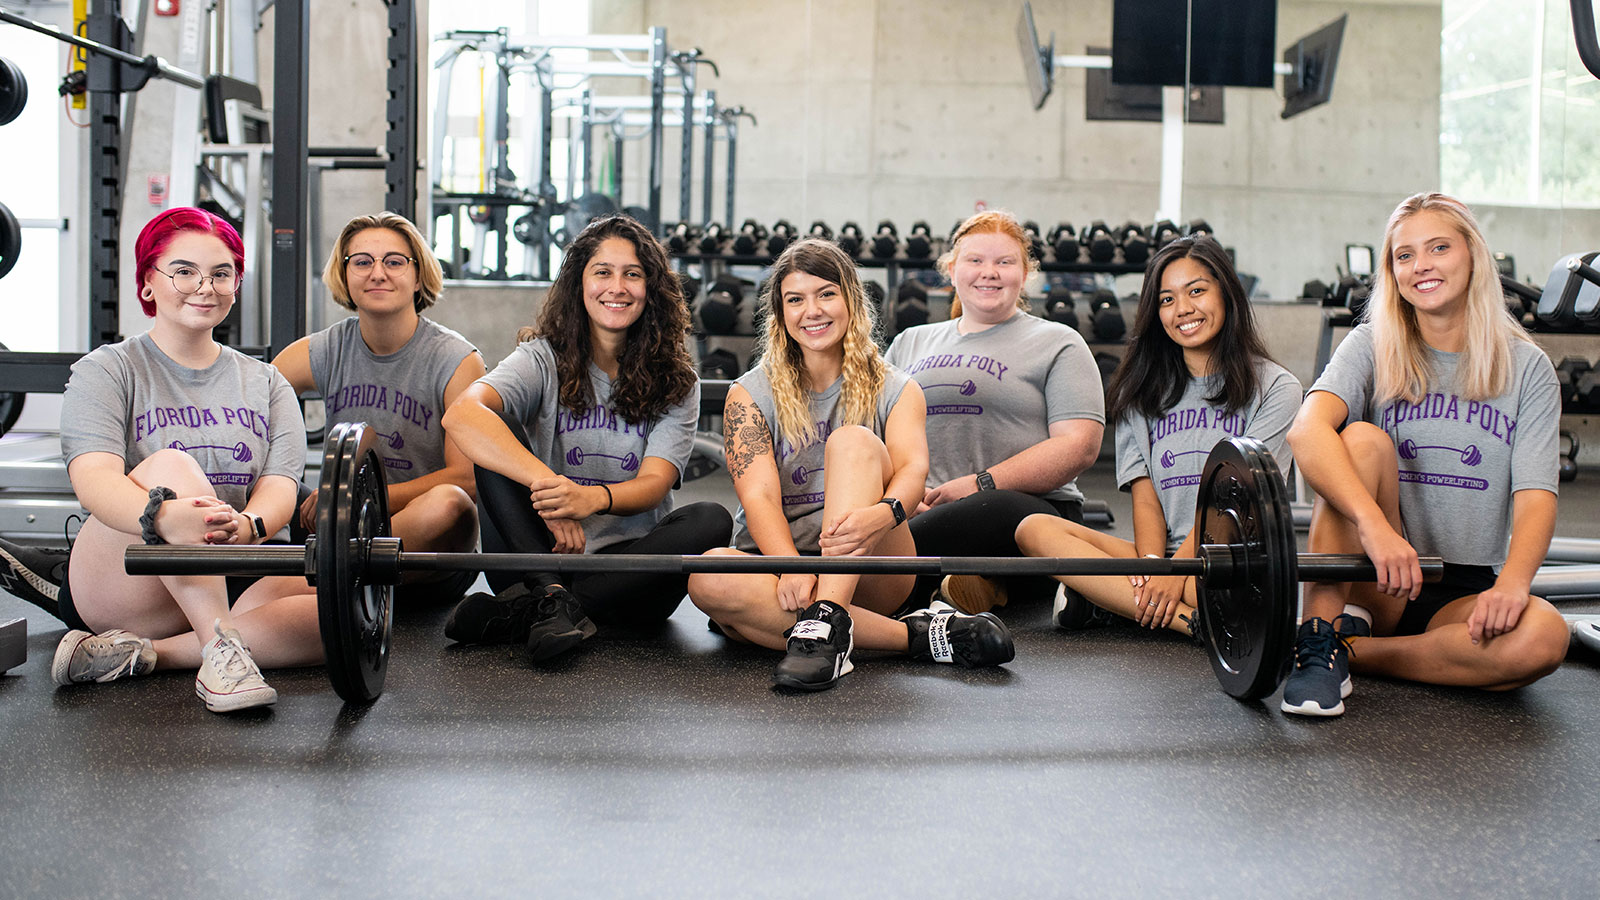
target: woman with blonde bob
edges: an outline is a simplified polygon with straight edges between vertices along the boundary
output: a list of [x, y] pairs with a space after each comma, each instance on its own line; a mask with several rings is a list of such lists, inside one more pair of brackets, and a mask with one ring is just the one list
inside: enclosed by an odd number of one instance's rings
[[[938, 260], [939, 270], [953, 286], [952, 319], [901, 331], [885, 357], [916, 380], [927, 396], [927, 434], [932, 448], [927, 493], [912, 519], [912, 531], [920, 552], [929, 555], [1017, 556], [1013, 534], [1024, 517], [1041, 513], [1081, 523], [1083, 497], [1074, 480], [1097, 459], [1104, 431], [1104, 401], [1098, 369], [1084, 339], [1073, 328], [1028, 314], [1027, 284], [1037, 271], [1023, 228], [1010, 213], [990, 210], [973, 215], [956, 228], [949, 251]], [[1042, 599], [1054, 586], [1045, 578], [994, 580], [972, 575], [945, 578], [940, 596], [964, 611], [981, 612], [1004, 603], [1020, 588], [1031, 584]], [[918, 596], [928, 596], [940, 582], [930, 576], [917, 586]]]
[[[1465, 204], [1440, 193], [1421, 193], [1402, 201], [1388, 220], [1367, 319], [1345, 339], [1307, 397], [1287, 439], [1317, 498], [1309, 544], [1312, 552], [1365, 553], [1377, 566], [1376, 584], [1317, 583], [1306, 586], [1294, 664], [1282, 698], [1285, 713], [1338, 716], [1351, 689], [1349, 671], [1496, 691], [1521, 687], [1551, 673], [1563, 659], [1569, 638], [1563, 619], [1547, 601], [1529, 595], [1530, 583], [1548, 548], [1556, 516], [1559, 393], [1552, 363], [1505, 311], [1497, 271], [1479, 226]], [[1446, 562], [1443, 581], [1423, 584], [1417, 556], [1441, 556]]]
[[[486, 372], [483, 360], [470, 341], [423, 315], [441, 296], [442, 269], [423, 237], [409, 220], [391, 211], [351, 218], [337, 237], [322, 277], [336, 302], [356, 314], [287, 346], [273, 362], [298, 392], [315, 391], [324, 398], [328, 424], [364, 422], [379, 435], [379, 453], [384, 461], [392, 532], [412, 551], [471, 551], [477, 538], [472, 464], [441, 427], [442, 414], [467, 386]], [[414, 595], [442, 603], [457, 600], [477, 574], [469, 572], [446, 575], [410, 575], [401, 591], [402, 602]], [[308, 533], [316, 528], [316, 493], [303, 490], [297, 522]]]
[[[762, 295], [765, 329], [761, 362], [729, 389], [724, 417], [726, 459], [741, 506], [736, 516], [734, 547], [713, 553], [778, 557], [871, 555], [908, 557], [916, 552], [905, 517], [922, 500], [928, 464], [923, 393], [918, 386], [882, 360], [872, 340], [873, 314], [852, 260], [833, 244], [807, 239], [791, 245], [777, 259]], [[853, 668], [849, 658], [853, 646], [972, 666], [1004, 663], [1013, 656], [1010, 637], [998, 619], [925, 609], [894, 618], [908, 599], [914, 582], [912, 575], [696, 574], [689, 581], [690, 598], [728, 638], [788, 652], [773, 674], [777, 686], [803, 690], [825, 690]]]

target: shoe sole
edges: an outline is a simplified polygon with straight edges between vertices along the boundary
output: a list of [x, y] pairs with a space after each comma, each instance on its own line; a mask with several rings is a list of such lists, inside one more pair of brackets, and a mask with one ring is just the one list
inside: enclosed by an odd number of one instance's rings
[[[0, 546], [0, 560], [4, 560], [10, 571], [0, 570], [0, 587], [22, 599], [48, 610], [50, 604], [58, 604], [59, 587], [52, 584], [49, 580], [38, 574], [11, 553]], [[24, 595], [24, 590], [32, 596]]]
[[[1009, 598], [1004, 588], [979, 576], [962, 576], [953, 575], [945, 577], [941, 582], [938, 593], [939, 599], [962, 612], [969, 614], [979, 614], [1007, 604]], [[963, 585], [973, 586], [975, 582], [984, 586], [967, 590], [956, 589]]]
[[53, 682], [60, 686], [67, 686], [77, 683], [70, 679], [71, 660], [76, 650], [84, 641], [93, 636], [89, 631], [72, 630], [64, 637], [56, 649], [51, 666], [51, 677]]
[[206, 688], [197, 680], [195, 684], [196, 695], [204, 702], [208, 710], [215, 713], [228, 713], [275, 704], [278, 698], [276, 690], [269, 687], [254, 689], [233, 694], [216, 694]]
[[583, 642], [597, 633], [597, 627], [585, 616], [571, 631], [544, 633], [530, 633], [527, 644], [530, 655], [535, 662], [543, 662], [556, 658], [574, 650]]
[[1313, 701], [1307, 701], [1303, 704], [1293, 705], [1285, 701], [1280, 704], [1281, 711], [1288, 714], [1312, 717], [1334, 717], [1341, 716], [1346, 710], [1342, 701], [1330, 708], [1325, 708]]

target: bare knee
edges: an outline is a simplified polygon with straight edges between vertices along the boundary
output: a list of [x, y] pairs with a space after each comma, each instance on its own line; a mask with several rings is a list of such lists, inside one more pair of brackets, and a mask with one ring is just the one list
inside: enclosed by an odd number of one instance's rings
[[[687, 591], [692, 603], [712, 618], [736, 612], [744, 607], [748, 600], [749, 576], [717, 573], [697, 573], [689, 575]], [[713, 557], [740, 556], [740, 552], [731, 548], [713, 548], [703, 555]]]
[[831, 467], [836, 464], [847, 465], [880, 463], [885, 465], [888, 460], [887, 450], [882, 440], [869, 429], [858, 425], [847, 425], [835, 429], [828, 437], [825, 446], [825, 465]]
[[1347, 425], [1340, 434], [1341, 439], [1358, 471], [1368, 477], [1397, 466], [1397, 453], [1390, 436], [1380, 428], [1368, 422], [1354, 422]]
[[129, 477], [137, 484], [146, 489], [161, 486], [169, 488], [180, 497], [209, 496], [214, 494], [214, 489], [198, 461], [186, 452], [172, 448], [163, 448], [142, 461], [129, 472]]
[[454, 526], [465, 520], [475, 518], [477, 509], [472, 497], [457, 484], [441, 484], [435, 486], [416, 499], [413, 503], [422, 503], [429, 516]]
[[1513, 686], [1526, 685], [1543, 678], [1554, 672], [1564, 660], [1572, 638], [1565, 621], [1555, 609], [1539, 598], [1533, 598], [1517, 628], [1501, 638], [1514, 641], [1505, 654], [1509, 663], [1506, 680]]
[[1014, 538], [1016, 545], [1026, 555], [1036, 555], [1040, 541], [1058, 527], [1058, 523], [1064, 521], [1058, 516], [1041, 513], [1026, 516], [1015, 529]]

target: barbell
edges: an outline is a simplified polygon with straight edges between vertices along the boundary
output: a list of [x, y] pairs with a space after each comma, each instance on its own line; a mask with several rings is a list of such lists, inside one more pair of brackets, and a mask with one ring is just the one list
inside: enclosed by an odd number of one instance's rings
[[[1295, 640], [1298, 581], [1375, 581], [1375, 566], [1361, 555], [1299, 554], [1282, 474], [1264, 445], [1252, 439], [1230, 438], [1218, 443], [1207, 458], [1199, 487], [1196, 516], [1200, 551], [1194, 559], [943, 557], [810, 557], [523, 554], [408, 552], [390, 535], [384, 465], [377, 452], [378, 433], [362, 423], [342, 423], [329, 430], [317, 495], [317, 529], [304, 546], [283, 545], [221, 546], [132, 545], [125, 552], [125, 570], [132, 575], [304, 575], [317, 589], [320, 627], [330, 678], [337, 693], [348, 702], [368, 702], [382, 694], [391, 643], [393, 588], [405, 573], [428, 571], [483, 571], [589, 573], [623, 570], [651, 574], [738, 573], [878, 574], [1038, 576], [1059, 575], [1180, 575], [1196, 577], [1200, 627], [1211, 665], [1224, 691], [1239, 699], [1256, 700], [1274, 693], [1286, 672]], [[1441, 559], [1422, 559], [1424, 579], [1437, 580], [1444, 570]]]

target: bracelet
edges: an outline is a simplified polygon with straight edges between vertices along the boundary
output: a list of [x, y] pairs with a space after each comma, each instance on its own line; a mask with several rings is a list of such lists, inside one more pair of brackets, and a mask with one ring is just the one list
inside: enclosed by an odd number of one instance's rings
[[608, 500], [605, 509], [600, 512], [600, 514], [610, 514], [614, 503], [614, 499], [608, 485], [601, 483], [599, 485], [604, 489], [607, 494]]
[[163, 544], [167, 543], [157, 532], [155, 526], [155, 518], [163, 502], [167, 500], [177, 499], [174, 491], [165, 487], [157, 486], [151, 488], [148, 495], [149, 499], [139, 521], [143, 542], [148, 545]]

